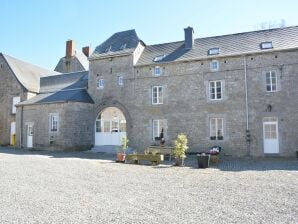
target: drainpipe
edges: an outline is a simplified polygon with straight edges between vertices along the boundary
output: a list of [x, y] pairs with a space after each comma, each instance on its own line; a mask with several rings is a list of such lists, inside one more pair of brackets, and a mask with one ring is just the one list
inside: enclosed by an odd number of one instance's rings
[[245, 54], [243, 58], [244, 64], [244, 73], [245, 89], [245, 103], [246, 119], [246, 135], [247, 151], [247, 156], [250, 156], [250, 146], [251, 138], [250, 134], [249, 125], [248, 104], [248, 94], [247, 77], [247, 65], [246, 58]]
[[19, 144], [20, 144], [19, 147], [21, 150], [22, 146], [22, 141], [23, 127], [23, 106], [21, 106], [21, 110], [20, 125], [20, 133], [19, 137], [20, 135]]

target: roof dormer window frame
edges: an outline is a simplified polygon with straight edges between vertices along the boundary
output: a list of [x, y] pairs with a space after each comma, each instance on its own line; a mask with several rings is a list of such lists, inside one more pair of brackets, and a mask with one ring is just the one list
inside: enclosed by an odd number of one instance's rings
[[260, 43], [260, 46], [261, 50], [268, 49], [272, 49], [273, 47], [272, 41], [268, 41]]
[[210, 48], [208, 51], [208, 55], [218, 55], [220, 52], [220, 48], [216, 47], [214, 48]]
[[164, 53], [163, 55], [159, 55], [154, 57], [153, 60], [155, 62], [157, 62], [163, 60], [166, 56]]

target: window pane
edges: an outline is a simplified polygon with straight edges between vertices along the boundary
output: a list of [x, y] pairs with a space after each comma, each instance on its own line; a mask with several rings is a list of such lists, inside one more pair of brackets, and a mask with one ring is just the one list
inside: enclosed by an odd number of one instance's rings
[[96, 132], [101, 132], [101, 121], [96, 121]]
[[110, 132], [110, 121], [104, 121], [104, 127], [103, 130], [104, 128], [103, 132]]

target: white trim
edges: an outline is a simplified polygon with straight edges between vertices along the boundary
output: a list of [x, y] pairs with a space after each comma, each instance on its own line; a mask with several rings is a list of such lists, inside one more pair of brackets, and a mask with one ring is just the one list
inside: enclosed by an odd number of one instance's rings
[[[152, 86], [151, 91], [151, 95], [152, 101], [151, 99], [152, 105], [154, 105], [163, 104], [164, 88], [163, 86]], [[156, 102], [154, 102], [155, 97], [154, 96], [154, 89], [156, 89]], [[159, 90], [161, 87], [161, 91]]]
[[156, 76], [160, 76], [162, 72], [161, 67], [159, 66], [155, 66], [153, 70], [153, 75]]
[[[209, 94], [209, 100], [214, 101], [222, 100], [223, 98], [223, 81], [221, 80], [216, 80], [212, 81], [209, 81], [208, 84], [209, 92], [208, 90]], [[220, 86], [221, 92], [220, 91], [221, 98], [218, 98], [217, 93], [217, 82], [220, 82]], [[212, 98], [211, 97], [211, 83], [214, 83], [214, 97], [215, 97], [214, 99]]]
[[[219, 71], [219, 61], [217, 60], [212, 60], [210, 63], [210, 70], [213, 72]], [[216, 64], [216, 67], [212, 66]]]
[[20, 102], [20, 96], [14, 96], [12, 102], [12, 114], [16, 114], [16, 106], [14, 106]]
[[[212, 141], [217, 140], [219, 140], [218, 138], [220, 136], [222, 136], [223, 138], [223, 139], [219, 139], [222, 140], [224, 140], [224, 135], [225, 134], [224, 131], [224, 118], [220, 117], [211, 117], [209, 120], [209, 135], [210, 141], [212, 136], [217, 138], [213, 140]], [[214, 126], [215, 130], [212, 130], [212, 126], [211, 124], [214, 119], [215, 128]], [[218, 135], [219, 134], [218, 131], [220, 130], [221, 131], [221, 135]], [[215, 135], [211, 134], [214, 132], [215, 132]], [[219, 126], [221, 126], [221, 130], [220, 128], [219, 130]]]
[[[266, 71], [265, 74], [265, 84], [266, 92], [277, 92], [277, 84], [278, 86], [277, 79], [277, 75], [275, 71]], [[267, 73], [269, 76], [270, 83], [267, 83]], [[274, 78], [272, 77], [274, 74], [275, 78], [274, 76], [275, 80], [275, 83], [273, 83], [272, 79]], [[267, 89], [268, 85], [270, 88], [270, 90]], [[275, 86], [275, 90], [273, 90], [273, 86]]]
[[49, 116], [49, 132], [52, 133], [58, 133], [59, 131], [59, 113], [50, 113]]
[[105, 82], [104, 79], [98, 79], [97, 82], [97, 89], [104, 89]]

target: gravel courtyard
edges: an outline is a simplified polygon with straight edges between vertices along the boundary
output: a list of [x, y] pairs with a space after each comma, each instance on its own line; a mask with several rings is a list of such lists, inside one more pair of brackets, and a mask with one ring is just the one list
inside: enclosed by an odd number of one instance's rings
[[42, 152], [7, 149], [1, 148], [0, 153], [0, 223], [130, 223], [297, 223], [298, 217], [298, 159], [266, 159], [260, 160], [224, 158], [219, 165], [206, 169], [197, 169], [195, 157], [189, 158], [185, 167], [172, 167], [169, 162], [158, 166], [119, 164], [114, 162], [114, 156], [103, 154], [94, 154], [86, 152]]

